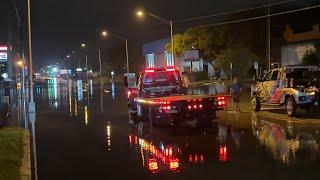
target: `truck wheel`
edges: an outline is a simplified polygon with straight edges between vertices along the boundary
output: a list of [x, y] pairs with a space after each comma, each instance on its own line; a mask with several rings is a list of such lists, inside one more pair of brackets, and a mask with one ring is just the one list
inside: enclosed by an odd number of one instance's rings
[[293, 117], [297, 114], [296, 113], [297, 108], [295, 100], [293, 97], [290, 97], [286, 98], [285, 104], [285, 108], [286, 112], [289, 117]]
[[257, 99], [259, 98], [253, 97], [251, 101], [252, 107], [254, 111], [260, 111], [261, 109], [261, 105], [259, 100]]

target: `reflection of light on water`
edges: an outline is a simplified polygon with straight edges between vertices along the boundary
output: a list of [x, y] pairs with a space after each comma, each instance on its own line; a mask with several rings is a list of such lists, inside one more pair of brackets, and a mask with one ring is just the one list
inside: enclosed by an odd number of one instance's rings
[[111, 86], [112, 94], [112, 98], [115, 99], [115, 84], [113, 80]]
[[49, 86], [48, 90], [49, 106], [52, 107], [57, 108], [58, 106], [58, 89], [57, 78], [52, 78], [52, 79], [48, 81], [48, 88]]
[[226, 146], [220, 145], [219, 150], [219, 160], [222, 162], [227, 162], [228, 160], [228, 150]]
[[69, 107], [70, 117], [72, 114], [72, 94], [71, 85], [69, 85]]
[[111, 151], [111, 124], [109, 121], [106, 127], [107, 133], [107, 150], [110, 151]]
[[88, 125], [88, 107], [86, 105], [84, 109], [85, 111], [84, 115], [85, 113], [85, 124]]
[[93, 96], [93, 80], [91, 78], [89, 82], [90, 86], [90, 95]]
[[78, 114], [78, 106], [76, 98], [74, 98], [75, 102], [75, 116], [79, 115]]
[[83, 85], [82, 80], [77, 80], [77, 90], [78, 100], [81, 101], [83, 100]]

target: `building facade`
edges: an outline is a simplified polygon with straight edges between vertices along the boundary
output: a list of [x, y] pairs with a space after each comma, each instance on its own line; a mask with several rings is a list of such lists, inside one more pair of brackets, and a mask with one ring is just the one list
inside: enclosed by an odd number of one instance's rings
[[150, 42], [143, 45], [143, 54], [145, 58], [145, 64], [147, 68], [149, 67], [170, 66], [174, 66], [181, 72], [201, 72], [203, 71], [208, 72], [208, 76], [210, 77], [214, 75], [214, 70], [212, 65], [201, 58], [194, 60], [188, 60], [183, 56], [174, 58], [174, 62], [172, 59], [172, 55], [166, 50], [165, 46], [169, 43], [170, 43], [170, 38], [165, 38], [163, 39], [162, 39]]
[[281, 64], [282, 66], [291, 65], [296, 65], [301, 64], [303, 58], [308, 51], [316, 50], [315, 49], [315, 43], [320, 43], [320, 35], [319, 26], [318, 24], [313, 26], [311, 31], [296, 33], [288, 26], [287, 26], [285, 31], [284, 32], [284, 37], [286, 41], [288, 44], [282, 47], [281, 52]]

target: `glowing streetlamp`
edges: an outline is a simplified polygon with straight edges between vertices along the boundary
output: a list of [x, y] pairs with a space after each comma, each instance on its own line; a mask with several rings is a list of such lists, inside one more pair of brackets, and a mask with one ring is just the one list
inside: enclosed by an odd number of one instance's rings
[[83, 43], [82, 42], [81, 47], [85, 48], [87, 46], [85, 45], [87, 44]]
[[108, 32], [106, 31], [102, 31], [101, 34], [102, 37], [107, 37], [108, 36]]
[[18, 66], [23, 67], [24, 64], [22, 60], [20, 61], [18, 61], [17, 64]]
[[142, 17], [144, 17], [144, 12], [142, 10], [138, 10], [136, 13], [137, 16], [141, 18]]
[[146, 11], [139, 10], [136, 12], [136, 16], [141, 19], [142, 18], [146, 15], [144, 14], [146, 14], [158, 20], [159, 21], [163, 22], [169, 25], [170, 27], [171, 46], [172, 63], [173, 64], [170, 64], [174, 66], [175, 62], [174, 64], [174, 48], [173, 31], [173, 24], [172, 20], [168, 20], [164, 18], [159, 16]]

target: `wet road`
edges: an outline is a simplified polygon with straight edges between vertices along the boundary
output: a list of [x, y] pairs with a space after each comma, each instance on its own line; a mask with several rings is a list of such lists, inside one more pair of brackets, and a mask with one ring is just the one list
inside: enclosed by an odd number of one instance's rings
[[46, 180], [55, 179], [77, 180], [84, 179], [96, 180], [103, 179], [215, 179], [219, 178], [228, 179], [318, 179], [320, 166], [319, 141], [320, 119], [289, 119], [283, 115], [266, 111], [258, 113], [245, 113], [219, 112], [218, 119], [213, 121], [213, 126], [205, 129], [197, 129], [192, 122], [178, 128], [163, 127], [159, 128], [153, 128], [147, 123], [133, 123], [134, 118], [129, 116], [126, 104], [125, 92], [121, 86], [113, 84], [106, 85], [102, 88], [95, 86], [84, 91], [80, 88], [61, 87], [52, 83], [48, 88], [37, 87], [37, 138], [39, 177]]

